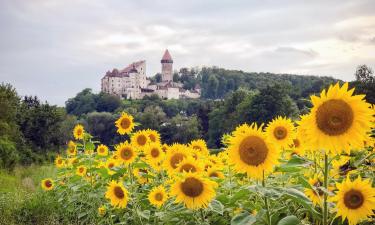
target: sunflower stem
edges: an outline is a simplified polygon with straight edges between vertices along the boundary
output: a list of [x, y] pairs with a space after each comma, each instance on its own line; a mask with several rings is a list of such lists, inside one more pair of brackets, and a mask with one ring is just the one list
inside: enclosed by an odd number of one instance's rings
[[[271, 225], [271, 221], [270, 210], [268, 202], [268, 198], [265, 194], [264, 199], [266, 208], [266, 212], [267, 220], [268, 225]], [[266, 186], [265, 177], [264, 171], [263, 169], [263, 174], [262, 185], [265, 189]]]
[[[327, 198], [328, 196], [326, 192], [324, 192], [323, 212], [323, 225], [328, 225], [328, 203]], [[328, 161], [328, 157], [327, 153], [325, 153], [324, 160], [324, 186], [325, 190], [328, 190], [328, 168], [329, 164]]]

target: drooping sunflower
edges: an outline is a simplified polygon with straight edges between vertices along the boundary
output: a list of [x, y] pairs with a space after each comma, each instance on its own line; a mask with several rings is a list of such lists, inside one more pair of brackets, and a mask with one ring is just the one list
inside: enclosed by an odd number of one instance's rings
[[155, 143], [151, 142], [148, 146], [147, 145], [144, 151], [145, 157], [146, 160], [149, 165], [153, 167], [155, 166], [164, 159], [165, 154], [162, 149], [159, 143]]
[[124, 135], [130, 133], [131, 133], [134, 128], [135, 124], [134, 125], [133, 117], [130, 115], [124, 112], [123, 111], [120, 117], [115, 123], [116, 127], [118, 128], [117, 131], [120, 135]]
[[176, 203], [183, 203], [187, 208], [192, 209], [206, 208], [209, 203], [214, 198], [216, 194], [215, 189], [217, 186], [216, 182], [210, 180], [196, 173], [183, 173], [181, 177], [177, 177], [175, 183], [171, 187], [171, 195], [176, 196]]
[[55, 164], [57, 168], [63, 168], [65, 165], [66, 164], [64, 159], [60, 156], [57, 156], [55, 160]]
[[125, 208], [127, 204], [129, 196], [128, 198], [128, 194], [129, 195], [127, 190], [123, 185], [122, 183], [118, 182], [112, 180], [109, 184], [108, 183], [106, 194], [105, 192], [105, 197], [110, 200], [111, 205], [115, 207], [116, 208]]
[[228, 152], [228, 162], [234, 165], [234, 169], [238, 172], [243, 173], [247, 173], [248, 176], [259, 179], [263, 177], [263, 173], [268, 173], [273, 170], [273, 166], [277, 164], [279, 156], [279, 149], [274, 147], [266, 138], [266, 136], [259, 126], [259, 129], [255, 123], [250, 126], [246, 127], [247, 128], [240, 132], [234, 132], [232, 136], [229, 141]]
[[354, 89], [348, 90], [348, 83], [345, 83], [341, 88], [338, 83], [335, 85], [329, 87], [328, 91], [323, 90], [319, 96], [311, 96], [311, 99], [313, 106], [309, 115], [302, 118], [300, 124], [308, 127], [305, 131], [305, 139], [315, 150], [325, 150], [333, 154], [338, 154], [344, 151], [349, 154], [351, 147], [363, 146], [363, 141], [370, 130], [373, 112], [370, 108], [370, 104], [366, 103], [364, 99], [365, 95], [353, 95]]
[[132, 145], [126, 142], [123, 142], [116, 146], [115, 147], [116, 151], [117, 159], [118, 162], [123, 164], [128, 165], [133, 162], [136, 158], [138, 154], [137, 152]]
[[330, 199], [336, 203], [337, 216], [341, 216], [344, 222], [345, 218], [347, 218], [350, 225], [356, 224], [360, 221], [365, 219], [369, 216], [374, 215], [373, 210], [375, 210], [375, 188], [372, 187], [370, 180], [362, 180], [360, 176], [352, 182], [349, 177], [341, 183], [337, 183], [336, 186], [338, 190], [335, 196]]
[[52, 179], [50, 178], [45, 178], [47, 179], [43, 179], [41, 182], [41, 186], [43, 190], [48, 191], [52, 190], [54, 187], [54, 183]]
[[189, 147], [197, 151], [201, 154], [205, 155], [209, 155], [209, 153], [206, 142], [205, 141], [201, 139], [196, 139], [198, 140], [194, 140], [190, 142]]
[[149, 138], [148, 133], [144, 130], [140, 130], [138, 131], [132, 135], [131, 140], [131, 144], [133, 145], [140, 150], [142, 150], [146, 147], [149, 142]]
[[73, 141], [69, 141], [68, 145], [67, 154], [69, 156], [75, 156], [77, 153], [77, 146]]
[[146, 132], [148, 135], [149, 141], [155, 143], [160, 143], [160, 134], [155, 130], [147, 129]]
[[78, 124], [74, 127], [73, 132], [74, 138], [77, 140], [82, 140], [84, 137], [84, 132], [85, 134], [84, 127], [80, 124]]
[[107, 156], [108, 154], [108, 147], [105, 145], [102, 144], [97, 147], [97, 151], [98, 155], [103, 156]]
[[278, 116], [270, 122], [267, 126], [265, 131], [267, 136], [267, 139], [272, 143], [274, 143], [277, 147], [282, 148], [280, 149], [286, 148], [293, 144], [293, 140], [295, 139], [295, 134], [293, 122], [288, 118]]
[[350, 163], [350, 157], [341, 155], [339, 159], [334, 159], [332, 162], [332, 169], [330, 170], [330, 174], [332, 177], [339, 176], [345, 176], [355, 169]]
[[153, 188], [148, 195], [148, 199], [151, 204], [159, 208], [168, 200], [168, 195], [164, 187], [165, 186], [160, 185], [160, 186]]
[[204, 171], [203, 165], [197, 160], [190, 156], [187, 157], [182, 159], [180, 163], [179, 162], [175, 171], [180, 173], [187, 172], [196, 173], [200, 173]]
[[78, 166], [76, 170], [76, 174], [80, 176], [85, 176], [87, 172], [87, 168], [85, 166], [81, 165], [79, 166]]
[[312, 201], [314, 205], [321, 205], [323, 201], [324, 194], [325, 193], [318, 188], [323, 187], [323, 178], [320, 176], [316, 174], [314, 174], [308, 181], [311, 186], [314, 189], [306, 188], [304, 191], [305, 195]]
[[189, 155], [187, 149], [186, 151], [186, 146], [179, 144], [175, 144], [171, 146], [170, 147], [166, 154], [164, 162], [164, 167], [167, 171], [169, 175], [172, 175], [175, 171], [177, 168], [179, 163], [185, 158]]

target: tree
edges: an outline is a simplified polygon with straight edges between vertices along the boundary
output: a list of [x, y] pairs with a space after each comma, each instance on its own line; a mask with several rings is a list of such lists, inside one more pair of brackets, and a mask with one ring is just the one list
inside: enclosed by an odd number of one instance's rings
[[366, 95], [365, 100], [366, 98], [366, 101], [372, 104], [375, 104], [375, 79], [373, 74], [373, 70], [369, 67], [365, 65], [359, 65], [355, 73], [356, 81], [351, 82], [350, 85], [351, 87], [355, 87], [355, 94], [362, 94]]
[[97, 100], [96, 109], [99, 112], [114, 112], [121, 104], [121, 99], [117, 96], [112, 95], [105, 93], [100, 93], [98, 96]]
[[359, 65], [355, 73], [356, 80], [365, 83], [373, 83], [375, 81], [372, 69], [366, 65]]
[[66, 105], [66, 109], [69, 114], [80, 116], [80, 115], [95, 111], [96, 107], [97, 97], [95, 94], [93, 94], [91, 89], [87, 88], [80, 92], [73, 98], [68, 99], [65, 104]]
[[114, 124], [117, 118], [116, 116], [108, 112], [92, 112], [87, 114], [87, 119], [86, 119], [88, 131], [93, 135], [95, 139], [99, 140], [103, 143], [107, 145], [111, 145], [115, 143], [116, 141], [115, 137], [117, 136], [116, 130], [117, 132], [117, 130]]
[[166, 115], [163, 110], [160, 106], [147, 106], [144, 110], [144, 112], [139, 114], [139, 122], [140, 122], [143, 129], [147, 129], [148, 128], [156, 130], [160, 130], [160, 125], [166, 121]]
[[194, 139], [197, 139], [201, 137], [199, 131], [199, 125], [196, 116], [190, 117], [184, 117], [180, 115], [176, 115], [178, 116], [173, 117], [170, 121], [164, 124], [161, 128], [160, 132], [163, 140], [165, 140], [168, 144], [177, 143], [175, 142], [183, 143], [187, 143]]

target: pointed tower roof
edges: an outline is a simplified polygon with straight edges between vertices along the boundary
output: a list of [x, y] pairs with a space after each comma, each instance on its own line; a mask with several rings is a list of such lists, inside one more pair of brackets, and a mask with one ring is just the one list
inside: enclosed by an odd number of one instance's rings
[[171, 56], [168, 50], [167, 48], [161, 60], [161, 63], [173, 63], [172, 57]]

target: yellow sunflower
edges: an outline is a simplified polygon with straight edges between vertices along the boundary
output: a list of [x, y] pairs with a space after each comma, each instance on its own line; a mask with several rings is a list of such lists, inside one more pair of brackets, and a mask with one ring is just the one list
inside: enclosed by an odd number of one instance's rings
[[215, 190], [217, 186], [216, 182], [212, 181], [207, 178], [205, 178], [200, 175], [196, 173], [183, 173], [181, 177], [177, 177], [175, 183], [171, 187], [171, 195], [176, 196], [176, 203], [183, 203], [187, 208], [192, 209], [206, 208], [207, 206], [216, 195]]
[[138, 154], [136, 150], [135, 150], [133, 146], [126, 142], [123, 142], [116, 146], [115, 147], [116, 151], [117, 159], [118, 162], [123, 164], [128, 165], [133, 162], [136, 158]]
[[69, 156], [75, 156], [77, 153], [77, 146], [73, 141], [69, 141], [68, 145], [67, 154]]
[[352, 182], [349, 177], [341, 183], [337, 183], [336, 186], [338, 190], [335, 196], [330, 199], [336, 203], [337, 216], [341, 216], [343, 220], [348, 219], [349, 225], [353, 225], [358, 223], [360, 221], [365, 219], [370, 216], [374, 215], [375, 205], [375, 188], [372, 187], [370, 180], [363, 180], [359, 177]]
[[84, 137], [84, 132], [85, 134], [84, 127], [80, 124], [78, 124], [74, 127], [73, 132], [74, 138], [77, 140], [82, 140]]
[[145, 169], [143, 169], [135, 168], [133, 171], [133, 175], [136, 177], [139, 184], [143, 184], [150, 183], [153, 179], [153, 175], [149, 170]]
[[41, 182], [41, 186], [43, 190], [49, 191], [53, 189], [54, 187], [54, 183], [52, 179], [48, 178], [44, 179]]
[[141, 150], [142, 150], [146, 147], [150, 140], [148, 134], [145, 130], [140, 130], [138, 131], [132, 135], [131, 140], [131, 144], [137, 148]]
[[64, 159], [59, 156], [57, 156], [55, 160], [55, 164], [57, 168], [61, 168], [65, 166], [65, 164], [66, 164]]
[[267, 126], [265, 131], [267, 136], [267, 138], [270, 142], [275, 144], [276, 146], [282, 148], [280, 149], [286, 148], [293, 144], [293, 139], [295, 139], [295, 135], [293, 122], [289, 118], [285, 118], [280, 116], [271, 121]]
[[148, 199], [151, 204], [159, 208], [167, 201], [168, 197], [168, 196], [165, 189], [161, 184], [160, 186], [153, 188], [150, 192], [148, 196]]
[[207, 176], [211, 178], [218, 178], [223, 179], [225, 178], [224, 173], [217, 169], [218, 168], [212, 167], [208, 169], [207, 172]]
[[148, 135], [149, 141], [155, 143], [160, 143], [160, 134], [155, 130], [148, 129], [145, 131]]
[[81, 165], [79, 166], [78, 166], [76, 170], [76, 174], [80, 176], [85, 176], [87, 172], [87, 168], [85, 166]]
[[128, 200], [128, 195], [129, 195], [127, 190], [123, 185], [122, 183], [114, 181], [112, 181], [108, 184], [107, 189], [107, 190], [105, 194], [105, 197], [110, 200], [111, 205], [115, 207], [116, 208], [125, 208], [127, 204]]
[[155, 143], [151, 142], [145, 149], [144, 152], [146, 161], [149, 165], [153, 167], [155, 166], [164, 159], [165, 154], [162, 149], [159, 143]]
[[170, 147], [166, 154], [164, 162], [164, 167], [167, 171], [169, 175], [172, 175], [175, 171], [177, 168], [179, 163], [185, 158], [189, 155], [186, 149], [186, 146], [179, 144], [175, 144], [171, 146]]
[[324, 194], [325, 193], [317, 188], [322, 187], [323, 187], [323, 179], [322, 177], [317, 175], [318, 174], [314, 174], [313, 177], [308, 180], [309, 183], [313, 189], [307, 188], [304, 191], [306, 196], [312, 201], [314, 205], [321, 205], [323, 201]]
[[117, 132], [122, 135], [128, 134], [128, 133], [132, 132], [133, 129], [135, 125], [134, 126], [133, 118], [132, 116], [128, 114], [123, 112], [121, 115], [121, 116], [115, 123], [116, 127], [118, 128]]
[[105, 145], [102, 144], [97, 147], [97, 151], [98, 155], [103, 156], [107, 156], [108, 154], [108, 147]]
[[106, 210], [105, 205], [104, 207], [103, 205], [99, 207], [98, 210], [98, 214], [101, 218], [102, 217], [106, 214]]
[[240, 132], [234, 132], [232, 136], [229, 141], [228, 151], [229, 163], [234, 165], [234, 169], [238, 172], [243, 173], [247, 173], [247, 175], [254, 178], [261, 179], [263, 175], [263, 171], [265, 174], [272, 171], [274, 165], [278, 163], [279, 153], [279, 149], [274, 147], [274, 145], [267, 140], [265, 135], [260, 128], [258, 128], [256, 124], [251, 124], [253, 125], [247, 127], [247, 129]]
[[179, 162], [175, 171], [180, 173], [187, 172], [196, 173], [200, 173], [204, 171], [204, 169], [200, 162], [194, 159], [193, 157], [189, 156], [187, 157], [182, 159], [180, 163]]
[[189, 147], [197, 151], [201, 154], [205, 155], [209, 155], [209, 153], [206, 142], [204, 140], [200, 139], [196, 140], [194, 140], [190, 142]]
[[330, 173], [332, 177], [339, 176], [345, 176], [355, 169], [356, 168], [351, 167], [350, 162], [350, 157], [346, 156], [340, 156], [340, 158], [332, 161], [332, 168], [330, 171]]
[[316, 150], [326, 150], [333, 154], [338, 154], [344, 151], [349, 153], [351, 147], [362, 146], [368, 132], [370, 131], [373, 112], [370, 108], [370, 104], [366, 103], [364, 99], [364, 95], [353, 95], [354, 89], [348, 90], [348, 83], [345, 83], [341, 88], [338, 82], [335, 86], [330, 86], [327, 92], [324, 90], [321, 92], [320, 97], [315, 96], [311, 96], [313, 107], [310, 114], [301, 120], [301, 124], [305, 125], [309, 129], [305, 129], [305, 137], [307, 142]]

